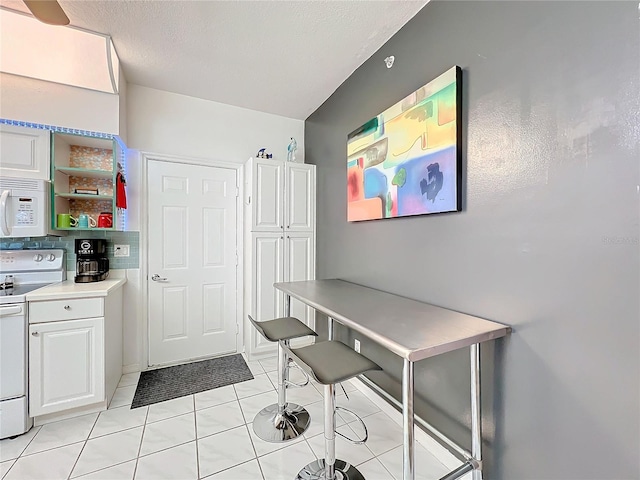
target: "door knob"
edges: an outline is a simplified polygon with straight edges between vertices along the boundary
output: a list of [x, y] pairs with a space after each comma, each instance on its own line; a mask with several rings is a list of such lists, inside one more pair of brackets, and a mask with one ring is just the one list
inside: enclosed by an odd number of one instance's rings
[[151, 279], [154, 281], [158, 282], [162, 282], [167, 281], [167, 278], [165, 277], [161, 277], [157, 274], [154, 274]]

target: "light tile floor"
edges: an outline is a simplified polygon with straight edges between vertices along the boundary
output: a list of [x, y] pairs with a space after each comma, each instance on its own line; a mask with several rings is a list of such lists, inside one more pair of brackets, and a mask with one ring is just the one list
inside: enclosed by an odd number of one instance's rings
[[[255, 436], [251, 422], [257, 412], [265, 406], [276, 401], [276, 361], [270, 359], [258, 362], [248, 362], [255, 380], [212, 390], [136, 409], [130, 409], [139, 374], [124, 375], [108, 410], [36, 427], [16, 439], [0, 441], [0, 475], [2, 480], [56, 479], [129, 480], [193, 480], [205, 478], [212, 480], [292, 480], [302, 467], [313, 460], [323, 457], [323, 435], [322, 386], [313, 383], [305, 388], [287, 390], [288, 400], [305, 405], [312, 417], [312, 424], [304, 436], [284, 444], [266, 443]], [[336, 450], [338, 458], [354, 463], [368, 480], [402, 480], [402, 429], [349, 382], [344, 383], [349, 400], [341, 388], [337, 388], [337, 404], [353, 410], [365, 419], [369, 433], [367, 445], [354, 445], [337, 436]], [[417, 480], [439, 479], [448, 470], [425, 449], [417, 445], [416, 460]], [[354, 437], [362, 434], [360, 425], [349, 415], [339, 412], [337, 422], [339, 432]], [[297, 371], [292, 370], [292, 380], [297, 381]]]

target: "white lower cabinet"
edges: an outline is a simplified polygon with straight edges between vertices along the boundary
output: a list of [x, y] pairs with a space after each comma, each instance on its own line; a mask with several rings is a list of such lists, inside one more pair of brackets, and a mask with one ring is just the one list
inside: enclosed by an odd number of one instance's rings
[[35, 425], [89, 411], [105, 410], [113, 395], [122, 374], [122, 287], [111, 290], [106, 296], [82, 298], [59, 298], [55, 300], [29, 301], [29, 417], [35, 417]]
[[[282, 234], [254, 233], [252, 237], [252, 249], [247, 253], [254, 255], [251, 263], [250, 282], [250, 288], [248, 289], [251, 293], [249, 314], [257, 321], [264, 321], [284, 316], [284, 307], [281, 293], [273, 287], [273, 283], [284, 281], [284, 244]], [[249, 323], [249, 344], [246, 349], [251, 360], [254, 356], [273, 354], [277, 346], [263, 337]]]
[[[284, 294], [272, 285], [277, 282], [307, 280], [315, 278], [315, 251], [313, 234], [307, 233], [276, 234], [270, 233], [251, 233], [251, 247], [247, 254], [250, 281], [245, 291], [248, 295], [247, 311], [259, 322], [285, 316]], [[276, 354], [277, 344], [265, 339], [249, 324], [246, 349], [250, 359]], [[290, 315], [299, 319], [313, 329], [315, 325], [315, 311], [292, 297], [290, 304]], [[292, 340], [292, 345], [299, 346], [309, 342], [309, 337], [298, 340]]]
[[30, 338], [29, 349], [30, 379], [29, 410], [32, 417], [100, 402], [104, 399], [105, 391], [104, 344], [104, 317], [87, 319], [34, 324], [29, 327]]

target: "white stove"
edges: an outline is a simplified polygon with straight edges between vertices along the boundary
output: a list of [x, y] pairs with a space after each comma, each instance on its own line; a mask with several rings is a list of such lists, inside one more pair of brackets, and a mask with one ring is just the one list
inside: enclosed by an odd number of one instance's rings
[[27, 380], [27, 332], [28, 328], [26, 294], [43, 287], [66, 279], [65, 252], [59, 248], [49, 250], [12, 250], [0, 251], [0, 439], [16, 436], [30, 430], [33, 421], [28, 415]]

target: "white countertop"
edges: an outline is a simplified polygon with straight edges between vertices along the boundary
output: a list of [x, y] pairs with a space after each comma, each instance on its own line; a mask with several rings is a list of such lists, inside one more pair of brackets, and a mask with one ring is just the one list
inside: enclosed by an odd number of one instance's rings
[[62, 282], [52, 284], [29, 293], [25, 296], [27, 301], [40, 301], [79, 298], [102, 297], [106, 296], [112, 291], [120, 287], [126, 283], [126, 278], [111, 278], [99, 282], [83, 283], [75, 283], [73, 278]]

